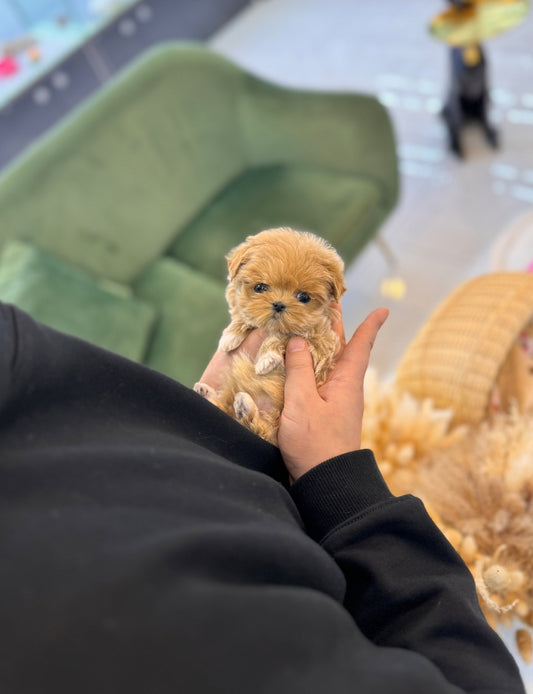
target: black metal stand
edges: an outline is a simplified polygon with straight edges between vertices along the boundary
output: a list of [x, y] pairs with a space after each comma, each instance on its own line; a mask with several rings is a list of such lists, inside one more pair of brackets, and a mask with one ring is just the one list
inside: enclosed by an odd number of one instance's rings
[[463, 125], [469, 122], [476, 122], [480, 124], [490, 145], [494, 148], [498, 147], [499, 140], [498, 133], [494, 126], [490, 123], [488, 114], [489, 94], [487, 71], [487, 61], [482, 46], [478, 45], [465, 48], [450, 48], [450, 63], [451, 71], [449, 92], [441, 115], [447, 125], [450, 149], [459, 157], [464, 156], [460, 133]]

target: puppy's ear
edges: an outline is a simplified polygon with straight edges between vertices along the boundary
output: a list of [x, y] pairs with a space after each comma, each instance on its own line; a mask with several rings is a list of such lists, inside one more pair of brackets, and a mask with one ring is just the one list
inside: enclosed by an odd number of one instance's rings
[[337, 303], [346, 290], [344, 279], [343, 267], [338, 267], [337, 265], [331, 274], [330, 284], [331, 292], [333, 298]]
[[249, 245], [246, 240], [245, 242], [231, 250], [226, 257], [229, 273], [228, 279], [231, 281], [235, 278], [239, 270], [250, 258], [250, 250]]

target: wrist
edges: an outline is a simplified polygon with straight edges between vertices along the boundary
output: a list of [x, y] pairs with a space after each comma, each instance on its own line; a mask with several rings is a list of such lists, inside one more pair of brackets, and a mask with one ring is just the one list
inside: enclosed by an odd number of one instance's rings
[[312, 452], [303, 461], [299, 458], [298, 460], [293, 459], [289, 456], [282, 456], [289, 472], [293, 483], [299, 480], [304, 476], [308, 474], [316, 468], [330, 461], [338, 459], [357, 451], [357, 447], [339, 447], [337, 451], [334, 447], [329, 446], [326, 451], [321, 452], [313, 448]]
[[308, 532], [314, 539], [320, 540], [330, 531], [350, 518], [364, 512], [372, 506], [389, 501], [394, 498], [387, 486], [375, 461], [372, 451], [365, 449], [339, 455], [316, 465], [298, 478], [291, 487], [290, 493], [298, 508]]

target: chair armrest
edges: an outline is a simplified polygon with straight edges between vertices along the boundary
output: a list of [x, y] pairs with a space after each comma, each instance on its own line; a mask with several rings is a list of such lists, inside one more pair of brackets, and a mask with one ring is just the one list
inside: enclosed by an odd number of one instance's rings
[[386, 110], [375, 97], [366, 94], [310, 91], [280, 87], [249, 75], [244, 82], [240, 113], [249, 166], [258, 166], [283, 163], [315, 164], [373, 180], [382, 191], [382, 204], [391, 210], [397, 202], [399, 190], [399, 173], [395, 139], [391, 120]]

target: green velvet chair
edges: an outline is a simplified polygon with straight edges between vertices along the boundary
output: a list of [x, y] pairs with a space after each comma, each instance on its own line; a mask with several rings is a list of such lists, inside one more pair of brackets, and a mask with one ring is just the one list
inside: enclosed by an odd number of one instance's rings
[[142, 362], [189, 385], [198, 378], [229, 318], [224, 297], [226, 252], [248, 235], [269, 227], [285, 225], [313, 231], [331, 241], [349, 265], [393, 210], [398, 197], [398, 165], [391, 122], [385, 109], [371, 95], [315, 92], [283, 88], [257, 78], [200, 44], [171, 43], [146, 53], [14, 162], [0, 177], [0, 299], [16, 304], [44, 322]]

